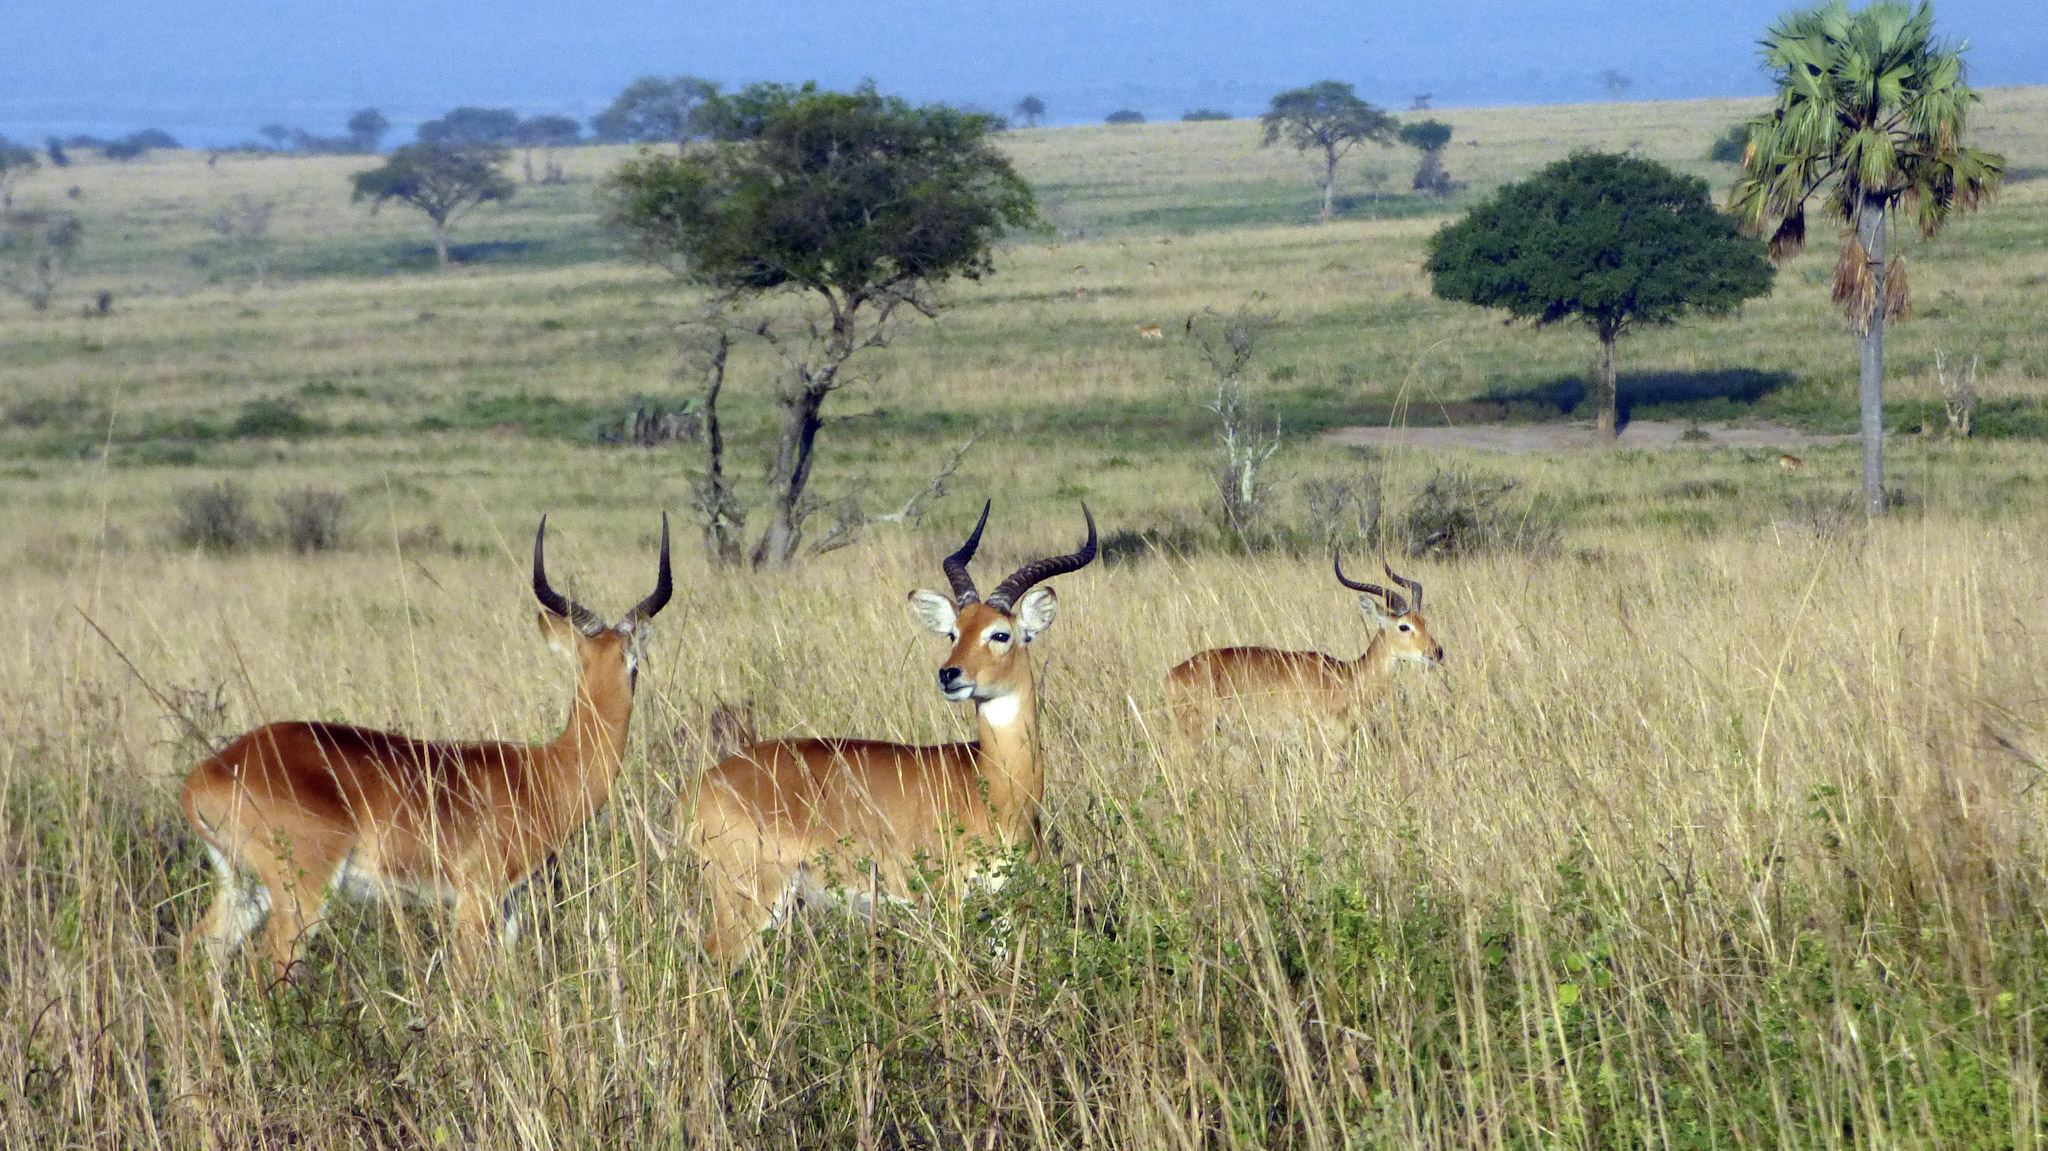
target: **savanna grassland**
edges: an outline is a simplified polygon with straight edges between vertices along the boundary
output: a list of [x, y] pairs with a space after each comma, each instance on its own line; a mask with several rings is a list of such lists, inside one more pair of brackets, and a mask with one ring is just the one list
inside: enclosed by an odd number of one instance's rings
[[[8, 1146], [2039, 1147], [2048, 1131], [2048, 898], [2047, 757], [2048, 393], [2048, 90], [1994, 90], [1973, 124], [2014, 173], [1992, 209], [1906, 247], [1919, 317], [1889, 338], [1896, 512], [1873, 526], [1853, 513], [1853, 446], [1818, 448], [1791, 474], [1769, 452], [1716, 446], [1509, 455], [1343, 447], [1318, 437], [1343, 425], [1571, 419], [1593, 341], [1434, 301], [1419, 268], [1426, 236], [1472, 197], [1578, 147], [1628, 148], [1727, 184], [1707, 145], [1750, 101], [1451, 111], [1450, 204], [1405, 194], [1412, 151], [1352, 160], [1342, 220], [1317, 227], [1309, 167], [1241, 122], [1020, 131], [1005, 137], [1048, 216], [932, 322], [905, 327], [828, 408], [814, 535], [848, 511], [893, 512], [976, 432], [944, 499], [915, 526], [871, 519], [854, 543], [772, 576], [709, 567], [687, 528], [700, 446], [610, 443], [635, 410], [682, 405], [675, 325], [691, 302], [667, 275], [617, 258], [597, 222], [594, 186], [624, 150], [563, 150], [567, 175], [458, 225], [459, 272], [437, 276], [421, 218], [347, 203], [349, 159], [179, 155], [41, 171], [16, 196], [81, 214], [86, 245], [49, 313], [0, 297], [0, 1127]], [[206, 861], [176, 807], [178, 781], [210, 741], [276, 718], [336, 719], [446, 738], [547, 739], [566, 715], [571, 677], [535, 634], [525, 549], [544, 511], [558, 586], [610, 613], [647, 593], [661, 510], [679, 522], [678, 599], [657, 624], [620, 791], [529, 894], [539, 927], [479, 969], [451, 976], [434, 913], [337, 904], [299, 987], [178, 962], [176, 940], [209, 898]], [[697, 878], [680, 839], [714, 701], [751, 700], [763, 730], [933, 741], [967, 728], [931, 687], [939, 649], [898, 606], [965, 534], [983, 497], [996, 501], [979, 572], [1075, 544], [1085, 499], [1115, 544], [1103, 563], [1056, 581], [1064, 609], [1037, 649], [1051, 849], [1017, 884], [953, 913], [800, 917], [730, 979], [696, 953]], [[1325, 565], [1329, 544], [1387, 553], [1422, 582], [1446, 666], [1412, 676], [1358, 732], [1253, 724], [1192, 753], [1164, 737], [1160, 676], [1199, 647], [1248, 642], [1356, 653], [1368, 637]], [[1853, 344], [1827, 299], [1827, 236], [1737, 316], [1633, 334], [1621, 344], [1624, 401], [1637, 418], [1770, 419], [1820, 433], [1852, 429]], [[1283, 432], [1261, 534], [1248, 548], [1217, 525], [1213, 420], [1184, 321], [1248, 302], [1279, 317], [1252, 363], [1253, 399]], [[769, 354], [741, 345], [724, 407], [745, 496], [772, 435]], [[272, 286], [257, 291], [205, 224], [241, 195], [275, 202]], [[1941, 436], [1935, 354], [1954, 372], [1977, 361], [1978, 436]], [[340, 534], [294, 551], [288, 530], [319, 505]]]

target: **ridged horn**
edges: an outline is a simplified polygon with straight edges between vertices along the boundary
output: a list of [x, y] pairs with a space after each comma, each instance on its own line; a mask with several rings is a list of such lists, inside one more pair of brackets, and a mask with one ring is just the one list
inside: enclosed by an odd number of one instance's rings
[[537, 599], [544, 609], [568, 621], [587, 635], [593, 635], [605, 628], [604, 621], [593, 612], [568, 599], [552, 589], [545, 575], [544, 558], [544, 546], [546, 519], [545, 513], [540, 522], [534, 549], [533, 590]]
[[[1405, 614], [1408, 609], [1402, 596], [1398, 593], [1375, 584], [1353, 581], [1346, 576], [1341, 567], [1341, 548], [1334, 554], [1334, 569], [1336, 577], [1342, 585], [1352, 590], [1381, 597], [1384, 601], [1389, 612], [1394, 615]], [[1399, 577], [1395, 577], [1399, 583]]]
[[1050, 578], [1078, 570], [1094, 560], [1097, 553], [1097, 529], [1091, 513], [1084, 502], [1082, 508], [1087, 526], [1087, 537], [1081, 548], [1074, 553], [1041, 559], [1025, 564], [1004, 580], [987, 599], [988, 606], [1006, 612], [1010, 610], [1019, 596], [1036, 584]]
[[962, 547], [942, 560], [942, 567], [955, 596], [957, 609], [979, 600], [979, 594], [967, 567], [978, 547], [992, 504], [992, 500], [985, 502], [984, 509], [976, 526]]
[[662, 534], [656, 586], [652, 594], [629, 611], [622, 622], [627, 623], [637, 623], [651, 618], [663, 609], [671, 599], [673, 590], [670, 556], [669, 529], [668, 518], [664, 510], [662, 514]]
[[1418, 612], [1422, 611], [1423, 597], [1423, 589], [1419, 581], [1409, 579], [1398, 574], [1383, 559], [1383, 567], [1388, 577], [1411, 592], [1413, 597], [1412, 611]]

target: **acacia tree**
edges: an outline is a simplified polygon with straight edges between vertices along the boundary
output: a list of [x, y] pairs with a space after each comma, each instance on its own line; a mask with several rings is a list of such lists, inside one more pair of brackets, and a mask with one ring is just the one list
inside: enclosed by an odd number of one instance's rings
[[591, 121], [591, 128], [598, 141], [609, 143], [648, 143], [673, 142], [681, 146], [708, 134], [705, 118], [706, 109], [717, 102], [719, 90], [717, 83], [687, 74], [666, 78], [651, 75], [638, 78], [621, 91], [610, 106]]
[[542, 151], [544, 182], [559, 183], [563, 177], [559, 166], [554, 162], [553, 153], [554, 148], [574, 146], [581, 141], [582, 125], [573, 118], [561, 115], [541, 115], [521, 121], [515, 129], [514, 140], [522, 151], [523, 182], [530, 184], [535, 183], [533, 155], [536, 148]]
[[1963, 145], [1968, 109], [1981, 99], [1965, 82], [1961, 48], [1934, 39], [1930, 6], [1880, 2], [1852, 14], [1842, 0], [1780, 18], [1761, 43], [1767, 65], [1778, 73], [1776, 107], [1748, 124], [1742, 171], [1731, 192], [1731, 208], [1754, 234], [1771, 233], [1771, 257], [1782, 261], [1804, 246], [1807, 204], [1819, 197], [1823, 212], [1845, 223], [1832, 292], [1858, 336], [1863, 495], [1869, 515], [1882, 514], [1886, 500], [1883, 485], [1883, 333], [1886, 322], [1907, 319], [1911, 300], [1903, 255], [1886, 262], [1893, 209], [1909, 212], [1924, 238], [1936, 234], [1954, 213], [1977, 210], [1999, 189], [2005, 168], [2003, 156]]
[[417, 143], [397, 148], [380, 167], [352, 174], [352, 201], [370, 200], [373, 215], [386, 201], [396, 200], [424, 212], [432, 223], [438, 269], [445, 272], [452, 266], [448, 244], [448, 231], [453, 222], [486, 202], [509, 199], [517, 187], [500, 169], [510, 155], [502, 146], [478, 144], [460, 145]]
[[1319, 149], [1323, 152], [1323, 200], [1320, 219], [1326, 222], [1334, 218], [1334, 191], [1338, 162], [1353, 148], [1368, 141], [1390, 147], [1395, 141], [1396, 121], [1391, 116], [1355, 95], [1352, 85], [1336, 81], [1326, 81], [1284, 92], [1273, 97], [1268, 111], [1262, 115], [1262, 147], [1284, 139], [1299, 151]]
[[850, 380], [845, 364], [859, 352], [884, 345], [902, 320], [939, 311], [936, 289], [955, 276], [978, 280], [992, 268], [992, 246], [1004, 231], [1036, 222], [1031, 189], [988, 138], [999, 122], [987, 115], [881, 96], [869, 85], [847, 94], [767, 84], [746, 91], [727, 118], [727, 137], [679, 155], [642, 154], [611, 175], [606, 184], [608, 221], [643, 255], [725, 300], [745, 302], [779, 295], [805, 302], [802, 321], [785, 327], [764, 320], [745, 330], [771, 344], [783, 362], [776, 395], [782, 411], [770, 478], [769, 522], [750, 554], [755, 566], [786, 566], [799, 552], [824, 401]]
[[1413, 189], [1441, 197], [1449, 194], [1452, 189], [1452, 182], [1443, 167], [1442, 155], [1452, 136], [1453, 129], [1449, 124], [1432, 119], [1407, 123], [1400, 127], [1398, 137], [1401, 142], [1417, 149], [1423, 154], [1412, 183]]
[[1018, 119], [1027, 127], [1037, 127], [1048, 112], [1045, 102], [1037, 95], [1027, 95], [1019, 100], [1015, 106], [1014, 111]]
[[352, 148], [358, 153], [374, 153], [378, 151], [383, 137], [391, 126], [389, 121], [375, 106], [358, 110], [346, 122], [347, 138]]
[[33, 149], [15, 144], [4, 137], [0, 137], [0, 211], [11, 209], [13, 192], [17, 184], [40, 167], [39, 157]]
[[1735, 220], [1716, 210], [1706, 184], [1653, 162], [1615, 154], [1581, 153], [1547, 167], [1530, 179], [1503, 187], [1461, 219], [1431, 237], [1427, 265], [1437, 297], [1505, 310], [1542, 326], [1577, 317], [1593, 329], [1600, 341], [1597, 430], [1612, 437], [1618, 423], [1614, 345], [1618, 338], [1636, 326], [1668, 324], [1689, 313], [1722, 314], [1770, 290], [1774, 274], [1761, 241], [1742, 235]]

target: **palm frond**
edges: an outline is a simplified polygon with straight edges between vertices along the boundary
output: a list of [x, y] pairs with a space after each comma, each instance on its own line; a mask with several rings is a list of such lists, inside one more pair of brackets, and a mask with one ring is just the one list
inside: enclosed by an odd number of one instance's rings
[[1898, 323], [1910, 319], [1912, 314], [1910, 286], [1907, 268], [1908, 260], [1903, 254], [1891, 258], [1887, 263], [1884, 280], [1884, 319], [1887, 324]]
[[1831, 299], [1842, 307], [1852, 329], [1859, 334], [1867, 332], [1875, 310], [1876, 300], [1876, 284], [1867, 252], [1852, 229], [1844, 231], [1842, 245], [1834, 271]]

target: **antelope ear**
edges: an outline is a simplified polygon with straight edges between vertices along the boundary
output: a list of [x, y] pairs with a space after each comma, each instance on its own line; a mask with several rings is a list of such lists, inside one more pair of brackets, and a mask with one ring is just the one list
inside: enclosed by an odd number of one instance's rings
[[1359, 606], [1368, 623], [1378, 626], [1384, 626], [1390, 621], [1390, 617], [1377, 597], [1368, 593], [1361, 593], [1358, 597]]
[[934, 633], [951, 638], [956, 636], [957, 611], [951, 598], [934, 591], [919, 589], [910, 593], [908, 605], [912, 616]]
[[576, 656], [579, 641], [583, 638], [581, 632], [565, 618], [545, 609], [536, 613], [540, 631], [550, 648], [564, 655]]
[[1013, 615], [1018, 631], [1025, 643], [1029, 643], [1048, 627], [1056, 617], [1058, 609], [1057, 597], [1051, 586], [1042, 585], [1027, 591], [1017, 604]]

